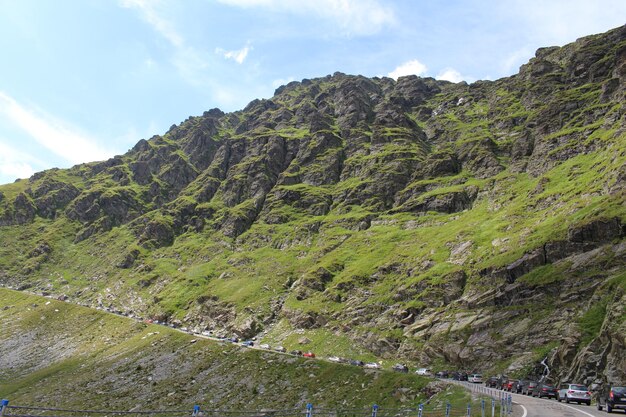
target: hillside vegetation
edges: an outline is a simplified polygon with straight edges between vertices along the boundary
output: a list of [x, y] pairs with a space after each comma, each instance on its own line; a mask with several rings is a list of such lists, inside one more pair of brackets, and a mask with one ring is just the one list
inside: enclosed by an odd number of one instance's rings
[[456, 84], [411, 76], [396, 80], [340, 74], [280, 86], [272, 99], [252, 101], [244, 110], [226, 114], [216, 108], [191, 118], [107, 161], [82, 164], [67, 170], [52, 169], [0, 187], [0, 281], [3, 285], [184, 326], [301, 349], [366, 360], [402, 360], [416, 365], [532, 373], [539, 360], [547, 355], [555, 377], [589, 383], [626, 382], [626, 206], [626, 26], [603, 34], [586, 37], [563, 47], [542, 48], [516, 75], [495, 81]]
[[14, 405], [38, 405], [78, 409], [141, 410], [193, 410], [194, 405], [202, 405], [203, 409], [253, 410], [258, 409], [303, 409], [309, 401], [320, 407], [369, 407], [376, 402], [383, 407], [397, 407], [405, 403], [412, 405], [425, 399], [427, 380], [416, 376], [393, 374], [388, 371], [370, 371], [347, 365], [340, 365], [254, 350], [231, 344], [205, 340], [162, 326], [152, 325], [79, 306], [7, 290], [0, 289], [0, 390], [1, 398], [9, 398]]

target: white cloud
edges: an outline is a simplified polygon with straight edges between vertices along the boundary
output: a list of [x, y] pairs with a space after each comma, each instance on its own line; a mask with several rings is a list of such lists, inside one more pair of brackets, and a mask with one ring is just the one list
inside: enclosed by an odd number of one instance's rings
[[238, 64], [242, 64], [245, 60], [250, 50], [252, 50], [252, 46], [247, 45], [241, 49], [237, 50], [227, 51], [221, 48], [216, 48], [215, 53], [222, 55], [226, 59], [231, 59], [238, 63]]
[[459, 71], [456, 70], [452, 68], [446, 68], [439, 72], [439, 73], [435, 78], [439, 80], [446, 80], [454, 83], [458, 83], [464, 80], [464, 78]]
[[40, 111], [24, 107], [11, 97], [0, 91], [0, 117], [4, 117], [7, 121], [15, 125], [34, 139], [40, 144], [55, 154], [72, 163], [79, 163], [106, 159], [114, 153], [105, 149], [98, 144], [96, 140], [80, 132], [77, 128], [73, 127], [62, 121]]
[[626, 2], [619, 0], [592, 1], [586, 0], [552, 0], [547, 2], [542, 0], [515, 0], [502, 3], [501, 7], [506, 15], [513, 16], [516, 21], [523, 20], [528, 28], [532, 28], [530, 35], [541, 42], [541, 46], [560, 45], [573, 41], [579, 37], [607, 31], [607, 27], [617, 27], [623, 25], [626, 12]]
[[427, 67], [422, 63], [416, 59], [404, 63], [400, 65], [388, 74], [389, 77], [396, 79], [402, 76], [409, 75], [424, 75], [427, 71]]
[[382, 5], [379, 0], [217, 0], [224, 4], [245, 8], [262, 7], [275, 11], [286, 12], [293, 14], [308, 16], [314, 15], [320, 18], [330, 20], [348, 35], [370, 35], [378, 32], [383, 28], [397, 22], [393, 9], [387, 6]]
[[287, 78], [283, 78], [272, 81], [272, 86], [273, 88], [277, 88], [283, 85], [285, 85], [293, 81], [295, 81], [295, 78], [293, 77], [289, 77]]
[[120, 0], [120, 5], [125, 8], [134, 9], [138, 10], [142, 18], [148, 23], [160, 34], [174, 46], [178, 48], [183, 47], [184, 43], [183, 37], [176, 31], [171, 22], [161, 16], [157, 9], [161, 3], [157, 0]]
[[[172, 21], [166, 18], [168, 14], [166, 8], [167, 4], [159, 0], [119, 0], [120, 7], [136, 10], [141, 18], [146, 22], [174, 48], [170, 60], [171, 64], [176, 68], [181, 78], [186, 82], [192, 85], [205, 87], [213, 82], [207, 74], [207, 70], [210, 66], [211, 60], [208, 53], [204, 53], [192, 46], [188, 45], [184, 37], [176, 28]], [[148, 69], [155, 67], [157, 63], [151, 60], [145, 61]]]
[[509, 54], [501, 65], [503, 74], [510, 74], [516, 72], [521, 65], [526, 63], [531, 58], [534, 56], [534, 50], [528, 46], [525, 46]]
[[0, 142], [0, 183], [4, 183], [19, 178], [29, 178], [35, 171], [32, 165], [38, 162], [36, 159], [4, 143]]

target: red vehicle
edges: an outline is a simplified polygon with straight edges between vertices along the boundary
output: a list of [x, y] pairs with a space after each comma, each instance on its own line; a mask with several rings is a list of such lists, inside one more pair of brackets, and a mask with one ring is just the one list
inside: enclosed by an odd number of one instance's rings
[[502, 385], [502, 389], [505, 391], [512, 392], [518, 381], [513, 379], [507, 379], [509, 380], [505, 380]]
[[314, 353], [312, 352], [306, 352], [302, 355], [305, 357], [310, 358], [314, 358], [316, 357]]

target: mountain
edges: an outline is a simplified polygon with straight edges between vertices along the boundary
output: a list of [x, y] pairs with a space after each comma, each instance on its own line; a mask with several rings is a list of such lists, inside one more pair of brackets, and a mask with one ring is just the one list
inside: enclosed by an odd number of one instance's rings
[[225, 113], [216, 108], [171, 127], [165, 134], [140, 141], [127, 153], [104, 161], [45, 171], [0, 188], [0, 282], [6, 287], [56, 296], [66, 300], [202, 330], [210, 330], [316, 352], [363, 359], [401, 360], [437, 368], [464, 368], [521, 375], [541, 373], [538, 362], [547, 355], [552, 377], [592, 384], [626, 382], [626, 203], [626, 30], [625, 26], [560, 47], [543, 48], [515, 75], [495, 81], [456, 84], [412, 75], [395, 80], [340, 74], [288, 83], [267, 100], [254, 100], [241, 111]]

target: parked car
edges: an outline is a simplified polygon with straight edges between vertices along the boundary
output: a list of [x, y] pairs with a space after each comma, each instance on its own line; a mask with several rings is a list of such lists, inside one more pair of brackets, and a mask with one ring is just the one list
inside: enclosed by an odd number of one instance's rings
[[498, 377], [492, 376], [493, 377], [489, 377], [485, 382], [485, 386], [488, 387], [494, 388], [498, 387]]
[[270, 345], [265, 343], [260, 345], [259, 346], [260, 349], [264, 349], [268, 350], [271, 349]]
[[428, 368], [420, 368], [415, 371], [415, 373], [418, 375], [426, 376], [430, 376], [432, 375], [432, 371]]
[[363, 361], [359, 360], [350, 360], [350, 362], [349, 363], [354, 366], [363, 366], [366, 364]]
[[328, 357], [328, 361], [334, 362], [336, 363], [340, 363], [340, 358], [336, 356], [330, 356], [332, 357]]
[[392, 370], [397, 372], [408, 373], [408, 367], [404, 364], [395, 364], [394, 366], [393, 364]]
[[278, 346], [274, 348], [274, 351], [284, 353], [286, 352], [286, 348], [285, 348], [282, 346]]
[[470, 374], [468, 378], [468, 382], [475, 383], [482, 383], [482, 375], [480, 374]]
[[449, 372], [444, 370], [445, 371], [440, 371], [436, 372], [435, 376], [438, 378], [448, 378], [449, 376]]
[[234, 343], [238, 343], [239, 341], [240, 340], [236, 337], [232, 337], [228, 339], [230, 342]]
[[298, 356], [302, 356], [303, 354], [303, 352], [299, 350], [293, 350], [289, 352], [291, 355]]
[[247, 347], [251, 347], [254, 346], [254, 342], [250, 340], [245, 340], [247, 341], [242, 342], [242, 345]]
[[365, 363], [364, 367], [370, 369], [380, 369], [382, 368], [381, 365], [375, 362]]
[[563, 400], [567, 403], [573, 402], [577, 402], [579, 404], [586, 403], [584, 404], [591, 405], [591, 394], [586, 386], [581, 384], [567, 384], [562, 384], [559, 388], [557, 395], [557, 399], [559, 402]]
[[533, 388], [531, 396], [535, 397], [542, 398], [544, 397], [549, 398], [557, 398], [557, 390], [554, 386], [547, 384], [542, 383]]
[[304, 352], [302, 356], [309, 358], [314, 358], [317, 356], [314, 353], [309, 351], [310, 352]]
[[533, 391], [538, 384], [536, 381], [526, 381], [522, 384], [521, 393], [521, 394], [526, 395], [531, 395]]

